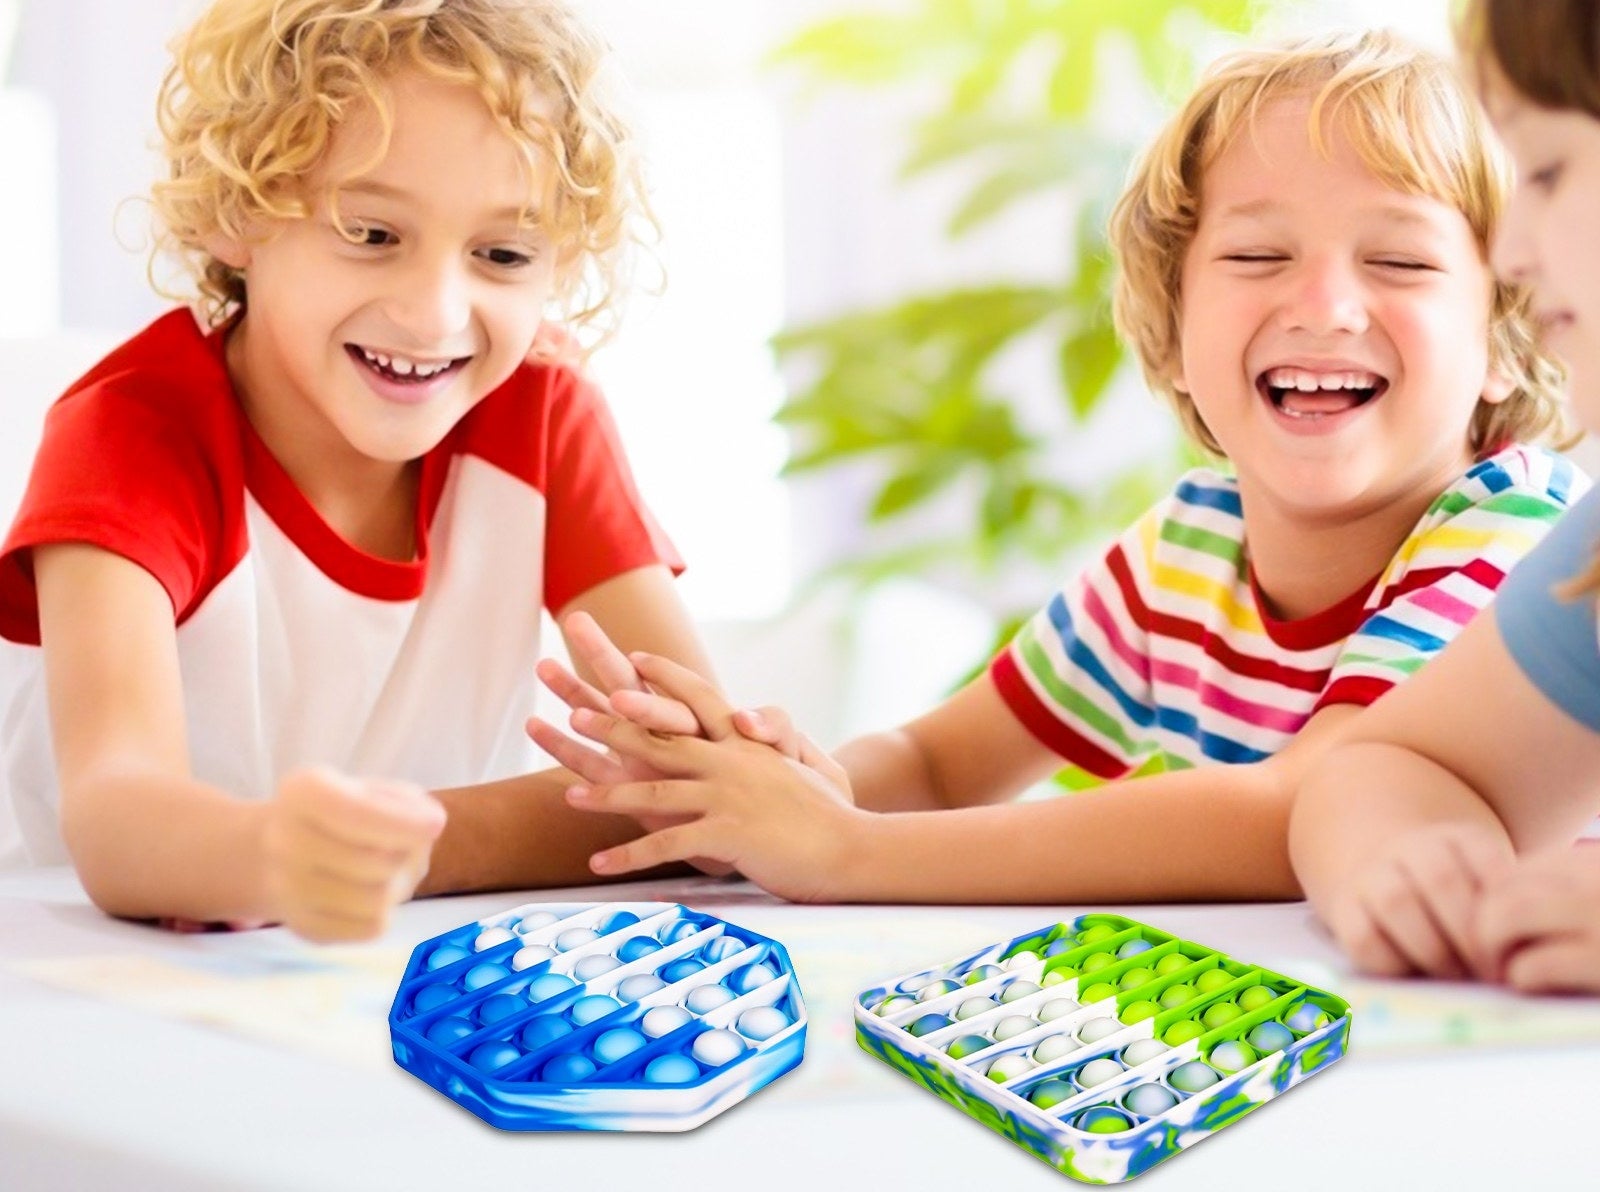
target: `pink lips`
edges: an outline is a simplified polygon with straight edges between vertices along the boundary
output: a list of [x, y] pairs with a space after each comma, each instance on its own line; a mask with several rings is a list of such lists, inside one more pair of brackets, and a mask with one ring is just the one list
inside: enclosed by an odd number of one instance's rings
[[454, 359], [446, 368], [425, 378], [403, 376], [368, 359], [361, 349], [353, 345], [346, 345], [346, 351], [371, 389], [384, 400], [401, 405], [418, 405], [426, 402], [452, 383], [469, 358]]

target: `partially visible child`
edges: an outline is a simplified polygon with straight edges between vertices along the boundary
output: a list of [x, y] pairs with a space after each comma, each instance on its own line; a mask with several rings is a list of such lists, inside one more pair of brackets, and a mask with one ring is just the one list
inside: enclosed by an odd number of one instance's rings
[[[531, 726], [536, 739], [587, 779], [569, 798], [581, 808], [694, 816], [694, 821], [596, 855], [593, 868], [608, 875], [696, 853], [720, 858], [778, 893], [797, 899], [979, 902], [1280, 898], [1299, 894], [1286, 847], [1291, 799], [1307, 766], [1362, 708], [1414, 673], [1487, 604], [1503, 576], [1587, 484], [1568, 462], [1532, 444], [1559, 425], [1556, 369], [1536, 351], [1514, 287], [1494, 282], [1485, 257], [1508, 180], [1475, 107], [1446, 62], [1376, 32], [1237, 53], [1218, 63], [1138, 167], [1114, 216], [1118, 323], [1153, 386], [1175, 402], [1186, 429], [1234, 470], [1197, 469], [1049, 603], [977, 680], [920, 720], [840, 749], [848, 786], [794, 760], [815, 755], [782, 726], [762, 734], [703, 681], [655, 658], [635, 660], [644, 679], [689, 708], [631, 693], [610, 699], [546, 668], [581, 734], [681, 779], [638, 785], [545, 723]], [[993, 806], [1064, 765], [1101, 788], [1052, 800]], [[698, 722], [715, 741], [660, 738]], [[571, 636], [604, 657], [588, 628]], [[787, 757], [740, 735], [785, 744]]]
[[[1361, 719], [1349, 740], [1311, 771], [1294, 810], [1291, 842], [1295, 865], [1317, 910], [1360, 968], [1386, 975], [1478, 976], [1529, 991], [1600, 991], [1600, 845], [1571, 841], [1600, 811], [1600, 659], [1596, 603], [1600, 588], [1600, 494], [1589, 494], [1509, 578], [1489, 617], [1481, 618], [1422, 675]], [[1584, 427], [1600, 433], [1600, 3], [1590, 0], [1473, 0], [1462, 15], [1461, 47], [1487, 109], [1519, 169], [1519, 186], [1497, 236], [1493, 261], [1504, 279], [1533, 288], [1533, 311], [1547, 343], [1570, 367], [1574, 407]]]
[[577, 816], [560, 799], [570, 774], [526, 776], [535, 756], [521, 727], [534, 702], [540, 607], [587, 613], [612, 636], [706, 672], [706, 659], [670, 582], [679, 558], [640, 500], [602, 396], [575, 366], [575, 331], [612, 310], [620, 267], [646, 208], [628, 128], [601, 84], [606, 49], [559, 0], [375, 3], [371, 0], [215, 0], [178, 44], [159, 104], [168, 174], [153, 196], [167, 244], [193, 266], [204, 320], [179, 309], [159, 319], [92, 369], [51, 410], [25, 499], [0, 555], [0, 788], [19, 830], [0, 844], [0, 864], [73, 862], [91, 898], [111, 914], [190, 921], [281, 921], [313, 939], [370, 936], [429, 869], [432, 890], [582, 881], [589, 851], [637, 832], [636, 823]]

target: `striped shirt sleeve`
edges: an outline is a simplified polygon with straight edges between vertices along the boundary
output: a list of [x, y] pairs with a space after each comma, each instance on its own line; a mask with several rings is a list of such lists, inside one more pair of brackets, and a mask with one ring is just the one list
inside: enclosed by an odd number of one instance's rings
[[1070, 765], [1099, 780], [1118, 778], [1137, 768], [1155, 749], [1146, 731], [1155, 720], [1148, 649], [1149, 605], [1137, 576], [1150, 574], [1149, 563], [1165, 516], [1163, 503], [1147, 513], [1035, 614], [991, 665], [990, 676], [1007, 705], [1029, 731]]
[[1490, 601], [1511, 568], [1545, 536], [1568, 505], [1587, 485], [1581, 473], [1563, 458], [1518, 447], [1477, 466], [1438, 499], [1401, 548], [1375, 592], [1373, 610], [1341, 649], [1317, 708], [1337, 704], [1367, 705], [1417, 670], [1455, 637]]

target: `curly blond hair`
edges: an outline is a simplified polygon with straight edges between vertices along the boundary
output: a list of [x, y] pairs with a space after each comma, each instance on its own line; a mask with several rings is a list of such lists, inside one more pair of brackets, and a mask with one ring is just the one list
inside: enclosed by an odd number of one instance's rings
[[612, 321], [632, 252], [655, 229], [631, 135], [603, 78], [607, 47], [558, 0], [216, 0], [172, 46], [174, 60], [158, 94], [158, 122], [169, 173], [151, 192], [158, 228], [153, 252], [175, 254], [193, 275], [203, 316], [215, 325], [246, 305], [243, 274], [208, 252], [205, 242], [218, 235], [241, 241], [261, 223], [306, 218], [319, 196], [308, 194], [305, 180], [321, 163], [340, 124], [364, 107], [376, 112], [383, 133], [377, 156], [385, 153], [392, 125], [386, 85], [398, 70], [415, 69], [476, 90], [529, 166], [527, 209], [556, 250], [559, 266], [554, 304], [572, 328]]
[[[1391, 187], [1446, 202], [1464, 213], [1486, 263], [1494, 228], [1510, 192], [1510, 166], [1449, 61], [1411, 45], [1389, 31], [1325, 34], [1228, 54], [1212, 65], [1189, 100], [1137, 164], [1111, 218], [1111, 242], [1119, 264], [1112, 308], [1118, 332], [1135, 348], [1148, 384], [1173, 404], [1188, 435], [1219, 458], [1223, 453], [1190, 399], [1174, 387], [1180, 348], [1182, 262], [1198, 226], [1204, 172], [1266, 103], [1285, 96], [1311, 96], [1310, 136], [1325, 151], [1326, 121], [1337, 120], [1367, 168]], [[1478, 457], [1511, 442], [1571, 442], [1562, 393], [1564, 369], [1541, 350], [1528, 316], [1524, 289], [1496, 280], [1489, 318], [1489, 364], [1513, 386], [1511, 396], [1497, 404], [1480, 402], [1469, 425], [1469, 446]]]

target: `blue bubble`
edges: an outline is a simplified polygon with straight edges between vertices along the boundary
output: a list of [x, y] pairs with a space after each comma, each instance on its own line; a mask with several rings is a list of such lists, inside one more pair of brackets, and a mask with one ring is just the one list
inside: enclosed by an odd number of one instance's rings
[[644, 1046], [648, 1040], [639, 1032], [629, 1028], [616, 1028], [602, 1033], [595, 1041], [593, 1049], [596, 1060], [603, 1064], [609, 1064], [621, 1059]]
[[697, 1065], [688, 1057], [680, 1055], [663, 1055], [656, 1058], [647, 1065], [643, 1074], [646, 1082], [660, 1084], [687, 1084], [698, 1078], [700, 1071]]
[[680, 1028], [693, 1020], [692, 1016], [680, 1006], [656, 1006], [645, 1012], [640, 1021], [641, 1030], [651, 1038], [660, 1038]]
[[459, 1016], [448, 1016], [438, 1020], [428, 1027], [427, 1036], [430, 1041], [444, 1045], [448, 1045], [468, 1036], [474, 1032], [476, 1028], [464, 1018]]
[[476, 990], [492, 984], [509, 976], [509, 972], [504, 966], [493, 963], [484, 963], [475, 966], [468, 970], [463, 981], [464, 987], [468, 990]]
[[453, 944], [445, 944], [435, 949], [429, 956], [427, 960], [427, 969], [434, 970], [453, 964], [466, 958], [471, 954], [467, 948]]
[[1124, 1105], [1131, 1111], [1141, 1116], [1150, 1117], [1158, 1115], [1173, 1107], [1179, 1100], [1176, 1094], [1164, 1086], [1153, 1083], [1146, 1083], [1137, 1086], [1127, 1093], [1123, 1100]]
[[688, 938], [698, 933], [699, 929], [697, 925], [687, 920], [679, 919], [669, 923], [660, 930], [659, 937], [663, 944], [672, 944]]
[[950, 1025], [952, 1020], [943, 1015], [935, 1013], [930, 1013], [920, 1016], [908, 1025], [907, 1030], [914, 1036], [919, 1037], [941, 1029]]
[[481, 1044], [473, 1050], [469, 1061], [471, 1065], [485, 1072], [494, 1071], [516, 1060], [521, 1054], [517, 1048], [503, 1041], [492, 1041]]
[[745, 950], [746, 946], [743, 942], [726, 935], [722, 935], [712, 940], [701, 949], [701, 955], [707, 963], [715, 963]]
[[696, 987], [690, 991], [684, 1001], [685, 1008], [696, 1014], [703, 1014], [734, 999], [734, 994], [720, 984], [713, 983]]
[[527, 1008], [528, 1003], [520, 996], [507, 993], [498, 993], [485, 998], [478, 1008], [478, 1021], [485, 1026], [516, 1014]]
[[1140, 954], [1151, 950], [1154, 945], [1143, 939], [1133, 939], [1126, 941], [1118, 950], [1116, 955], [1120, 958], [1125, 958]]
[[778, 973], [772, 966], [762, 963], [750, 965], [736, 970], [727, 978], [727, 985], [739, 994], [746, 993], [777, 978]]
[[790, 1020], [784, 1012], [774, 1007], [755, 1007], [741, 1013], [735, 1024], [740, 1033], [756, 1041], [763, 1041], [781, 1032], [790, 1025]]
[[570, 977], [564, 974], [547, 972], [533, 979], [526, 988], [530, 1004], [544, 1001], [574, 987], [577, 983]]
[[1078, 946], [1076, 939], [1072, 937], [1063, 937], [1050, 942], [1045, 948], [1043, 954], [1045, 958], [1055, 957], [1069, 951]]
[[703, 970], [705, 966], [700, 962], [691, 958], [682, 958], [668, 964], [661, 969], [659, 974], [667, 983], [674, 983], [691, 976]]
[[550, 1083], [571, 1083], [581, 1081], [596, 1072], [596, 1064], [587, 1057], [579, 1054], [562, 1054], [551, 1059], [544, 1066], [541, 1073], [541, 1080]]
[[578, 999], [569, 1009], [568, 1015], [572, 1022], [581, 1026], [605, 1016], [618, 1008], [619, 1004], [613, 997], [601, 994], [592, 994]]
[[523, 1047], [531, 1051], [555, 1039], [560, 1038], [572, 1033], [575, 1028], [564, 1018], [555, 1014], [545, 1014], [531, 1020], [522, 1030], [520, 1041]]
[[658, 977], [652, 974], [639, 974], [622, 980], [616, 987], [616, 994], [621, 1000], [630, 1002], [637, 1001], [665, 987], [665, 983]]
[[573, 972], [574, 976], [581, 981], [589, 981], [620, 966], [621, 962], [609, 955], [596, 954], [583, 957], [574, 965]]
[[617, 952], [618, 959], [625, 963], [630, 963], [659, 950], [662, 945], [657, 941], [649, 936], [639, 935], [630, 938], [622, 943]]
[[597, 924], [596, 929], [602, 936], [636, 924], [640, 922], [639, 916], [633, 912], [622, 910], [614, 913]]
[[554, 940], [554, 946], [558, 952], [566, 952], [593, 942], [599, 938], [597, 932], [588, 928], [572, 928], [560, 933]]
[[437, 983], [423, 987], [412, 998], [412, 1011], [418, 1013], [437, 1008], [457, 997], [457, 992], [451, 984]]

